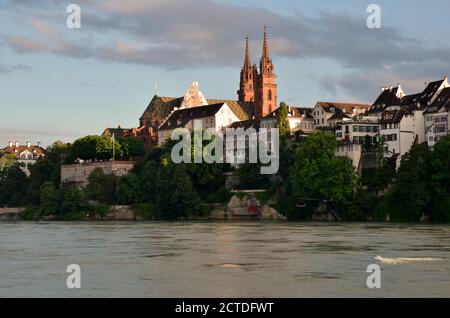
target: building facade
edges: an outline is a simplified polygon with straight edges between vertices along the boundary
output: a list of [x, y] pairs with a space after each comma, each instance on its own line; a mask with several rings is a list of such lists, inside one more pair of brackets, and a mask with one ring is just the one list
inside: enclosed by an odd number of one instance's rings
[[21, 145], [17, 142], [9, 141], [8, 146], [0, 150], [0, 156], [5, 155], [10, 155], [14, 156], [21, 165], [23, 170], [27, 176], [30, 174], [29, 166], [35, 164], [38, 159], [42, 157], [45, 157], [46, 151], [45, 149], [41, 147], [39, 143], [37, 145], [33, 145], [29, 142], [25, 145]]

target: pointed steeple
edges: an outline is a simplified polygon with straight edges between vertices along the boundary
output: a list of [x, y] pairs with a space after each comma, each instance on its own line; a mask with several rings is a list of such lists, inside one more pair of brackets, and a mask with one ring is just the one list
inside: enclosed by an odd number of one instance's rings
[[270, 59], [268, 43], [267, 27], [268, 26], [264, 25], [264, 34], [263, 47], [262, 60], [268, 60]]
[[250, 55], [249, 42], [249, 38], [247, 35], [246, 40], [246, 46], [245, 53], [244, 68], [247, 68], [251, 66], [250, 59]]
[[260, 73], [268, 75], [273, 73], [273, 68], [272, 61], [270, 57], [269, 51], [268, 36], [267, 31], [267, 27], [265, 24], [264, 28], [264, 32], [263, 49], [262, 56], [260, 62]]

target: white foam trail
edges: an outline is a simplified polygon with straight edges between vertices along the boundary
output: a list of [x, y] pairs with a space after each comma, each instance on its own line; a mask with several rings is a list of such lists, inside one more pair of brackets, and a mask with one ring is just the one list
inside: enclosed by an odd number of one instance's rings
[[374, 259], [381, 262], [382, 263], [392, 265], [406, 264], [410, 263], [421, 262], [430, 262], [441, 261], [444, 259], [440, 258], [431, 258], [427, 257], [423, 258], [385, 258], [380, 256], [376, 256]]

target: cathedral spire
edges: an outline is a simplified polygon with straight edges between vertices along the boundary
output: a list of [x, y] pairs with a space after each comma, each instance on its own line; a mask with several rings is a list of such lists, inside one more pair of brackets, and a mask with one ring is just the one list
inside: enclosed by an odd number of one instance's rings
[[263, 47], [262, 60], [265, 61], [266, 61], [270, 59], [269, 52], [268, 42], [267, 27], [268, 26], [264, 25], [264, 34]]
[[250, 55], [249, 42], [249, 38], [247, 35], [246, 40], [246, 44], [245, 55], [244, 68], [247, 68], [251, 66], [250, 59]]

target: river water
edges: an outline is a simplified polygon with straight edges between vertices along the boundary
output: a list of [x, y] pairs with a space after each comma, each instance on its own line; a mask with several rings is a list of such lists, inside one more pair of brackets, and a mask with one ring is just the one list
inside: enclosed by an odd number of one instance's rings
[[[0, 297], [174, 297], [416, 297], [450, 297], [450, 227], [433, 225], [349, 224], [281, 223], [168, 223], [164, 222], [144, 223], [35, 223], [20, 222], [16, 223], [0, 223]], [[81, 289], [68, 289], [66, 285], [68, 264], [78, 264], [81, 269]], [[369, 289], [366, 285], [368, 264], [378, 264], [381, 268], [381, 289]]]

